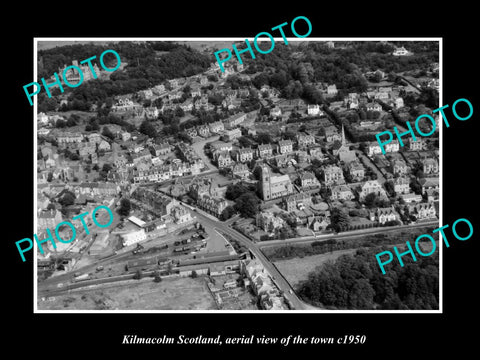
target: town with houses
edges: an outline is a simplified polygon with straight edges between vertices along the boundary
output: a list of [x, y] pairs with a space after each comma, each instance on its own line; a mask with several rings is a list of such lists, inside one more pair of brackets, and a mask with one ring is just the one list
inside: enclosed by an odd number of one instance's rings
[[[435, 134], [427, 138], [404, 138], [404, 147], [396, 139], [388, 144], [383, 155], [374, 135], [394, 126], [407, 131], [401, 124], [412, 117], [411, 99], [419, 100], [425, 91], [438, 92], [439, 64], [432, 62], [419, 78], [407, 73], [391, 74], [380, 68], [361, 69], [368, 86], [366, 91], [345, 93], [336, 83], [315, 82], [310, 84], [326, 101], [313, 103], [299, 97], [286, 99], [277, 88], [264, 84], [257, 87], [253, 79], [260, 74], [246, 71], [256, 60], [224, 62], [225, 73], [214, 60], [206, 71], [189, 77], [173, 78], [147, 89], [113, 98], [108, 112], [132, 125], [128, 127], [112, 123], [102, 124], [93, 131], [86, 122], [78, 121], [97, 111], [50, 111], [37, 113], [37, 235], [42, 239], [61, 222], [102, 205], [112, 208], [114, 219], [109, 228], [97, 228], [88, 217], [89, 234], [80, 226], [72, 243], [43, 243], [43, 251], [36, 254], [38, 286], [37, 304], [39, 309], [235, 310], [288, 310], [317, 309], [298, 297], [284, 275], [262, 252], [263, 246], [294, 240], [319, 241], [350, 233], [381, 232], [392, 227], [403, 228], [423, 223], [437, 223], [439, 215], [439, 120]], [[146, 121], [160, 134], [164, 125], [161, 117], [172, 112], [179, 114], [181, 125], [175, 134], [153, 138], [139, 125]], [[414, 54], [406, 42], [401, 46], [392, 46], [390, 57], [399, 61]], [[210, 122], [193, 123], [199, 113], [212, 114]], [[332, 51], [344, 45], [330, 41], [323, 44]], [[68, 82], [78, 81], [78, 73], [68, 72]], [[67, 94], [56, 95], [60, 102], [67, 102]], [[231, 76], [240, 81], [241, 86], [232, 86]], [[59, 230], [68, 239], [69, 228]], [[98, 81], [85, 76], [84, 82]], [[69, 127], [71, 116], [77, 121]]]

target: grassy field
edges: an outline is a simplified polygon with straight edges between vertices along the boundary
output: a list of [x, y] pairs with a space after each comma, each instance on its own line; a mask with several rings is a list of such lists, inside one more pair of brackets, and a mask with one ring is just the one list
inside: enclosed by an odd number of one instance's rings
[[274, 263], [278, 269], [292, 286], [296, 288], [299, 283], [307, 279], [310, 272], [314, 271], [316, 267], [320, 266], [329, 260], [335, 260], [341, 255], [354, 253], [357, 249], [348, 249], [346, 250], [341, 250], [330, 253], [308, 256], [301, 258], [294, 258], [292, 259], [275, 261]]
[[163, 279], [161, 283], [156, 283], [150, 278], [121, 285], [110, 285], [98, 289], [84, 290], [56, 297], [53, 301], [38, 299], [38, 310], [216, 310], [216, 305], [202, 277], [193, 279], [189, 278], [179, 278]]

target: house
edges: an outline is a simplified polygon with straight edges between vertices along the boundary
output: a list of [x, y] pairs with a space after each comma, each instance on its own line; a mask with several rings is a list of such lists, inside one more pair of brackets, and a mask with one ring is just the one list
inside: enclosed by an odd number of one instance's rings
[[171, 213], [177, 224], [181, 224], [186, 223], [192, 220], [192, 218], [190, 213], [186, 208], [179, 206], [177, 206], [172, 209]]
[[49, 134], [50, 133], [50, 129], [45, 128], [41, 128], [37, 130], [37, 134], [40, 136], [45, 136]]
[[438, 190], [439, 188], [439, 178], [437, 177], [427, 177], [420, 179], [419, 182], [422, 187], [422, 193], [426, 193], [428, 189], [429, 190]]
[[370, 220], [379, 222], [381, 224], [385, 224], [386, 222], [398, 220], [398, 215], [393, 208], [394, 207], [390, 207], [388, 208], [378, 208], [374, 211], [370, 213]]
[[147, 108], [145, 108], [145, 117], [148, 119], [157, 119], [159, 114], [159, 110], [155, 106], [151, 106]]
[[264, 158], [271, 157], [273, 154], [273, 148], [271, 144], [259, 144], [257, 150], [257, 156], [260, 158]]
[[277, 151], [281, 154], [287, 154], [293, 152], [293, 142], [290, 140], [280, 140], [278, 144]]
[[396, 159], [392, 161], [392, 164], [391, 168], [394, 175], [395, 174], [404, 175], [408, 173], [408, 167], [404, 160], [400, 159]]
[[284, 99], [275, 104], [277, 105], [276, 106], [280, 108], [280, 109], [283, 113], [288, 112], [296, 111], [300, 112], [304, 111], [307, 107], [305, 103], [302, 99]]
[[311, 205], [312, 203], [311, 195], [304, 193], [299, 193], [297, 194], [291, 195], [285, 198], [284, 201], [284, 205], [287, 212], [292, 212], [299, 209], [301, 210], [305, 208], [307, 206]]
[[191, 99], [188, 99], [178, 106], [185, 112], [189, 112], [192, 111], [193, 107], [193, 103]]
[[192, 88], [191, 91], [191, 97], [193, 98], [197, 97], [201, 97], [202, 93], [200, 88]]
[[297, 162], [298, 163], [302, 164], [303, 163], [310, 163], [311, 161], [311, 157], [312, 156], [308, 155], [307, 151], [299, 150], [295, 152], [295, 158]]
[[417, 203], [421, 202], [423, 198], [422, 197], [421, 195], [418, 195], [414, 193], [405, 193], [407, 194], [402, 194], [401, 197], [404, 201], [406, 203], [410, 203], [414, 202]]
[[111, 150], [111, 146], [107, 141], [103, 140], [98, 144], [98, 150], [110, 151]]
[[232, 151], [233, 147], [232, 143], [229, 142], [215, 141], [210, 144], [213, 153], [220, 151]]
[[327, 86], [327, 94], [332, 96], [337, 95], [338, 91], [335, 84]]
[[274, 232], [275, 229], [279, 229], [283, 227], [284, 225], [284, 220], [281, 218], [270, 212], [261, 212], [257, 214], [256, 219], [256, 226], [260, 228], [266, 232]]
[[84, 137], [81, 133], [64, 132], [60, 134], [58, 134], [56, 139], [58, 144], [78, 143], [82, 142]]
[[87, 142], [85, 143], [81, 143], [79, 144], [80, 146], [78, 150], [79, 155], [82, 157], [86, 157], [95, 153], [96, 151], [96, 147], [95, 143]]
[[188, 137], [193, 138], [197, 136], [198, 135], [197, 130], [193, 127], [189, 128], [184, 130], [185, 133]]
[[405, 47], [401, 46], [403, 47], [396, 47], [392, 54], [394, 56], [404, 56], [411, 55], [412, 53], [406, 50]]
[[210, 136], [210, 130], [208, 125], [204, 124], [205, 125], [198, 125], [196, 129], [199, 136], [206, 138]]
[[157, 156], [162, 156], [167, 155], [171, 153], [171, 146], [167, 143], [159, 143], [161, 144], [156, 144], [151, 147], [156, 157]]
[[421, 161], [423, 168], [424, 175], [425, 174], [437, 174], [439, 170], [439, 166], [437, 160], [432, 158], [426, 158]]
[[426, 177], [428, 178], [423, 178], [419, 180], [420, 185], [421, 183], [422, 189], [422, 193], [427, 195], [427, 200], [430, 201], [435, 201], [439, 199], [439, 178], [437, 177]]
[[89, 142], [94, 143], [98, 143], [102, 141], [102, 136], [98, 133], [92, 133], [85, 136], [87, 137]]
[[394, 106], [397, 109], [404, 107], [404, 102], [403, 98], [399, 97], [398, 97], [393, 100]]
[[178, 79], [172, 79], [168, 80], [169, 85], [173, 88], [177, 88], [179, 86], [179, 82]]
[[182, 97], [183, 93], [182, 91], [178, 91], [176, 92], [172, 92], [167, 95], [168, 100], [170, 101], [180, 99]]
[[234, 115], [224, 120], [224, 124], [225, 128], [230, 129], [231, 129], [239, 125], [245, 120], [247, 116], [244, 112], [240, 112], [240, 113]]
[[412, 151], [421, 151], [425, 149], [426, 147], [426, 141], [419, 137], [417, 137], [415, 142], [413, 139], [409, 139], [409, 149]]
[[364, 200], [366, 196], [373, 193], [381, 197], [387, 198], [386, 192], [377, 180], [368, 180], [370, 181], [366, 181], [362, 186], [361, 184], [361, 189], [359, 193], [359, 197], [360, 201]]
[[436, 218], [436, 211], [433, 202], [430, 202], [426, 203], [421, 203], [409, 206], [409, 210], [410, 214], [415, 216], [418, 219], [416, 220], [432, 219]]
[[281, 109], [278, 107], [274, 107], [274, 108], [270, 110], [270, 116], [275, 117], [280, 117], [282, 113]]
[[37, 224], [38, 228], [37, 232], [39, 233], [44, 230], [48, 228], [49, 229], [54, 229], [57, 225], [59, 223], [62, 221], [62, 216], [61, 212], [56, 209], [53, 209], [49, 210], [44, 210], [40, 212], [37, 216]]
[[45, 113], [41, 112], [37, 115], [37, 120], [40, 124], [47, 125], [49, 121], [49, 117]]
[[366, 105], [366, 110], [369, 111], [374, 111], [381, 112], [382, 110], [382, 109], [381, 105], [375, 102], [374, 103], [370, 103]]
[[356, 181], [361, 181], [365, 176], [365, 170], [362, 164], [357, 160], [356, 161], [350, 162], [348, 165], [348, 170], [351, 177]]
[[238, 163], [238, 164], [233, 165], [232, 170], [232, 175], [241, 179], [248, 179], [250, 175], [251, 174], [247, 165], [242, 163]]
[[326, 230], [327, 226], [330, 225], [330, 221], [328, 217], [326, 216], [310, 216], [307, 220], [307, 224], [312, 230], [316, 232], [324, 230]]
[[127, 141], [131, 138], [131, 134], [129, 132], [123, 131], [120, 134], [121, 140], [123, 141]]
[[136, 165], [141, 162], [147, 162], [151, 161], [152, 156], [150, 152], [147, 150], [145, 149], [137, 153], [132, 154], [131, 156], [134, 164]]
[[224, 123], [220, 121], [216, 121], [209, 124], [209, 129], [211, 133], [215, 133], [217, 134], [223, 131], [224, 131]]
[[233, 161], [228, 151], [220, 151], [215, 154], [216, 161], [219, 168], [223, 168], [228, 167], [232, 165]]
[[152, 92], [157, 93], [155, 94], [159, 95], [165, 92], [165, 86], [163, 84], [159, 84], [152, 88]]
[[410, 180], [409, 182], [408, 178], [404, 177], [401, 176], [394, 180], [394, 190], [396, 194], [406, 194], [410, 193]]
[[242, 136], [242, 133], [240, 129], [238, 128], [233, 128], [235, 129], [225, 130], [224, 132], [224, 136], [225, 136], [227, 141], [232, 141]]
[[242, 162], [242, 163], [253, 160], [254, 150], [250, 148], [240, 148], [236, 153], [236, 161]]
[[329, 165], [325, 167], [324, 172], [324, 180], [326, 185], [329, 185], [337, 183], [338, 184], [344, 183], [344, 178], [342, 169], [340, 167], [333, 165]]
[[208, 195], [203, 195], [198, 199], [197, 204], [201, 209], [210, 213], [218, 217], [220, 216], [223, 211], [228, 205], [227, 201], [225, 199], [212, 197]]
[[[367, 155], [371, 157], [374, 155], [379, 154], [383, 154], [378, 142], [369, 142], [368, 145], [367, 151]], [[392, 140], [391, 142], [383, 146], [386, 153], [393, 152], [398, 152], [400, 147], [399, 144], [398, 140]]]
[[300, 133], [296, 135], [298, 146], [301, 147], [310, 145], [315, 144], [315, 138], [313, 135], [302, 133]]
[[333, 186], [331, 189], [331, 199], [334, 200], [351, 200], [355, 197], [353, 193], [349, 187], [345, 185], [336, 185], [338, 186]]
[[316, 104], [311, 104], [313, 105], [308, 104], [310, 105], [307, 105], [307, 114], [311, 116], [319, 115], [323, 115], [324, 114], [322, 110], [320, 109], [320, 105]]
[[339, 134], [338, 130], [335, 126], [331, 125], [333, 126], [329, 126], [324, 129], [325, 133], [325, 140], [328, 142], [341, 141], [342, 139], [341, 135]]
[[323, 160], [324, 159], [324, 155], [321, 149], [322, 148], [318, 146], [316, 147], [310, 147], [308, 150], [309, 156], [313, 159]]
[[301, 173], [299, 177], [299, 182], [301, 187], [304, 188], [316, 187], [320, 187], [320, 184], [318, 180], [315, 175], [312, 172], [306, 171], [302, 173]]
[[377, 100], [386, 101], [388, 100], [390, 96], [388, 92], [384, 91], [377, 90], [379, 91], [375, 92], [374, 99]]
[[116, 103], [112, 106], [111, 110], [114, 112], [121, 111], [129, 111], [135, 109], [136, 106], [131, 99], [124, 97], [122, 98], [118, 98]]

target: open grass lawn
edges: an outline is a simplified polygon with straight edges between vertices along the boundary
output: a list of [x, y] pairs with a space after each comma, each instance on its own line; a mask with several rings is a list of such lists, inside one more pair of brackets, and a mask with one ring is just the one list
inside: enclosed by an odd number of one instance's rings
[[50, 301], [38, 299], [38, 310], [45, 310], [212, 310], [216, 309], [216, 305], [202, 277], [193, 279], [189, 278], [176, 278], [164, 279], [159, 283], [155, 283], [151, 277], [140, 281], [132, 281], [126, 284], [118, 285], [111, 285], [96, 289], [88, 290], [82, 290], [65, 295], [55, 297], [55, 301]]
[[310, 272], [314, 271], [316, 267], [320, 266], [328, 260], [334, 260], [344, 254], [353, 254], [358, 249], [347, 249], [345, 250], [341, 250], [330, 253], [308, 256], [301, 258], [296, 258], [285, 260], [276, 260], [274, 263], [278, 269], [292, 286], [296, 288], [300, 282], [306, 280]]

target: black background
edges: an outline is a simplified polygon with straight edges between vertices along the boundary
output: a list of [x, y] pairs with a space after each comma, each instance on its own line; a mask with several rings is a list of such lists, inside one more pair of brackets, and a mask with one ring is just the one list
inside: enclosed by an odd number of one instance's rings
[[[4, 15], [3, 31], [5, 48], [2, 55], [3, 89], [3, 162], [3, 250], [5, 284], [2, 292], [4, 316], [2, 327], [7, 331], [3, 343], [21, 352], [31, 349], [38, 355], [68, 357], [77, 353], [82, 356], [111, 355], [119, 351], [126, 356], [151, 354], [159, 358], [186, 351], [224, 357], [234, 353], [255, 356], [259, 350], [289, 356], [307, 352], [315, 356], [349, 353], [355, 355], [416, 357], [421, 354], [442, 353], [446, 348], [465, 353], [474, 346], [476, 327], [474, 316], [477, 307], [475, 266], [480, 229], [476, 207], [478, 196], [477, 124], [480, 102], [473, 90], [478, 82], [478, 42], [474, 32], [478, 27], [473, 6], [456, 3], [443, 8], [438, 5], [422, 5], [403, 2], [353, 5], [343, 2], [334, 5], [318, 2], [314, 5], [298, 2], [253, 5], [242, 2], [206, 2], [193, 6], [184, 2], [176, 9], [164, 3], [116, 2], [103, 6], [97, 3], [36, 5], [37, 10], [25, 5], [25, 9], [9, 10]], [[30, 254], [23, 264], [14, 242], [33, 235], [33, 175], [33, 109], [26, 99], [22, 86], [33, 81], [33, 37], [205, 37], [252, 36], [301, 15], [309, 17], [313, 28], [311, 37], [443, 37], [443, 104], [451, 104], [459, 98], [468, 98], [473, 105], [475, 114], [468, 121], [459, 121], [450, 116], [450, 128], [443, 130], [443, 224], [451, 224], [459, 218], [467, 218], [473, 223], [475, 231], [471, 239], [463, 242], [452, 239], [450, 248], [443, 248], [443, 314], [126, 314], [33, 314], [33, 258]], [[292, 335], [331, 337], [347, 335], [367, 335], [367, 342], [363, 345], [296, 345], [230, 346], [120, 345], [125, 334], [155, 337], [185, 335], [223, 336], [262, 335], [277, 337]]]

